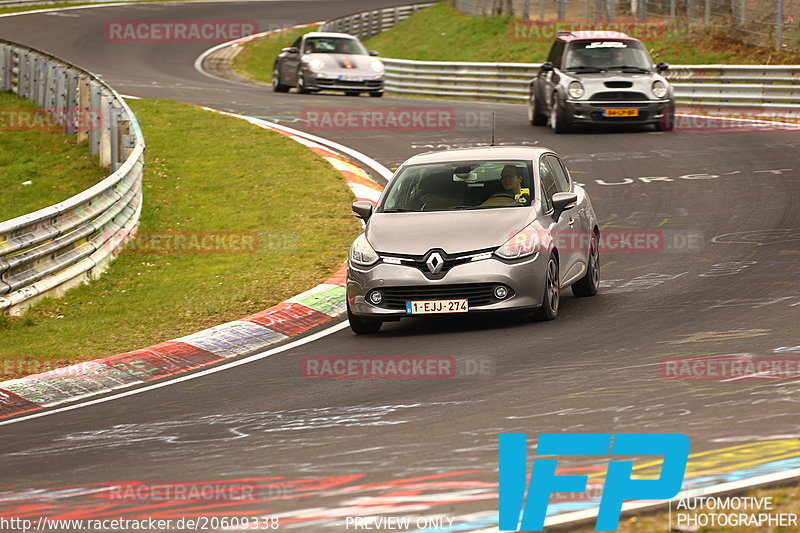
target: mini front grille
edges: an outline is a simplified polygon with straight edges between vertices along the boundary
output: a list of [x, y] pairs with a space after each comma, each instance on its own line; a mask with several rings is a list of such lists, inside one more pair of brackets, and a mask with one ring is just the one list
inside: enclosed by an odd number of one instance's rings
[[593, 94], [589, 100], [613, 101], [616, 100], [622, 101], [637, 100], [648, 100], [647, 96], [643, 93], [630, 91], [605, 91]]
[[628, 81], [606, 81], [604, 83], [605, 87], [618, 89], [623, 88], [631, 88], [633, 85], [633, 83]]

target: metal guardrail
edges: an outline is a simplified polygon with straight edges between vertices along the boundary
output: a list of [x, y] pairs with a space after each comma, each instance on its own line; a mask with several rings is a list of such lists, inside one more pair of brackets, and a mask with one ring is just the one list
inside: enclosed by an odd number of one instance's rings
[[320, 27], [320, 31], [348, 33], [362, 39], [370, 37], [387, 30], [398, 23], [406, 19], [412, 14], [421, 9], [432, 6], [436, 2], [426, 2], [399, 6], [363, 12], [357, 13], [327, 21]]
[[[800, 66], [718, 65], [674, 65], [665, 74], [673, 85], [678, 103], [686, 106], [735, 110], [743, 108], [756, 109], [760, 112], [800, 114]], [[386, 69], [386, 90], [392, 93], [423, 96], [462, 97], [478, 100], [521, 103], [526, 101], [530, 82], [537, 73], [540, 64], [528, 63], [484, 63], [419, 61], [383, 58]]]
[[35, 103], [69, 134], [75, 134], [79, 142], [88, 139], [90, 149], [112, 173], [94, 186], [62, 202], [10, 220], [0, 222], [0, 313], [17, 314], [43, 296], [58, 296], [70, 287], [99, 276], [137, 226], [141, 207], [144, 142], [140, 128], [133, 113], [118, 93], [94, 75], [46, 53], [0, 39], [0, 90], [12, 92]]

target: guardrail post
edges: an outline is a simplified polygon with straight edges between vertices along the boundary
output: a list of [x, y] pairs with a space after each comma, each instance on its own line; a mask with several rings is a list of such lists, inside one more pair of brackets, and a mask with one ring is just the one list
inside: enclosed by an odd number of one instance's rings
[[0, 45], [0, 90], [7, 91], [11, 91], [11, 68], [12, 64], [11, 47], [6, 45]]
[[55, 107], [56, 97], [58, 86], [58, 79], [57, 64], [48, 62], [48, 76], [45, 103], [42, 107], [46, 109], [52, 109]]
[[119, 123], [121, 119], [122, 109], [113, 106], [109, 106], [109, 117], [110, 133], [109, 137], [110, 143], [110, 169], [113, 174], [119, 167], [121, 162], [120, 159], [120, 140]]
[[782, 49], [783, 31], [783, 0], [776, 0], [776, 11], [775, 34], [775, 45], [778, 50]]
[[50, 69], [49, 64], [46, 58], [40, 57], [36, 59], [36, 103], [41, 107], [45, 107], [47, 99], [48, 77], [50, 74]]
[[56, 67], [56, 89], [54, 107], [46, 111], [52, 116], [55, 121], [63, 126], [66, 126], [67, 88], [67, 68], [60, 65]]
[[89, 132], [94, 122], [93, 115], [90, 106], [90, 88], [89, 77], [84, 74], [78, 74], [77, 91], [76, 112], [77, 116], [76, 125], [76, 142], [81, 143], [89, 138]]
[[30, 101], [30, 74], [29, 65], [31, 61], [31, 54], [26, 51], [19, 52], [18, 67], [17, 95], [22, 98], [29, 99]]
[[101, 101], [101, 92], [102, 88], [100, 84], [92, 80], [90, 81], [89, 96], [89, 102], [90, 112], [93, 117], [92, 126], [88, 132], [90, 150], [92, 154], [97, 155], [100, 153], [101, 139], [102, 136], [101, 131], [103, 126], [102, 122]]
[[65, 134], [75, 134], [77, 131], [77, 122], [81, 114], [78, 98], [78, 87], [79, 79], [78, 72], [73, 69], [67, 69], [67, 81], [66, 102], [64, 130]]
[[112, 137], [111, 139], [112, 130], [111, 126], [112, 120], [112, 97], [107, 91], [101, 89], [100, 96], [100, 111], [101, 115], [100, 130], [100, 162], [103, 167], [111, 167], [111, 151]]

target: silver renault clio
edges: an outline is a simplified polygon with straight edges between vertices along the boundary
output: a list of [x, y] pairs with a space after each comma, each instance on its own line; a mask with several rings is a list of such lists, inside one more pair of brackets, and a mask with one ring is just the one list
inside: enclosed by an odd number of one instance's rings
[[350, 249], [347, 276], [347, 311], [351, 329], [358, 334], [377, 333], [383, 322], [409, 317], [520, 311], [540, 320], [552, 320], [558, 313], [561, 289], [571, 286], [575, 296], [596, 295], [599, 284], [599, 226], [586, 190], [574, 183], [559, 156], [547, 148], [493, 147], [432, 152], [414, 156], [403, 163], [390, 180], [376, 205], [362, 200], [353, 204], [354, 213], [366, 222], [365, 231], [356, 238]]

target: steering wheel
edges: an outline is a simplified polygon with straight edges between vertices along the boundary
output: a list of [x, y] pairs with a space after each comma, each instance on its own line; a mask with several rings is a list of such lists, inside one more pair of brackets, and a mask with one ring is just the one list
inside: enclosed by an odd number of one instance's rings
[[515, 195], [510, 194], [506, 193], [496, 193], [489, 197], [487, 200], [492, 198], [499, 197], [506, 197], [515, 200]]

